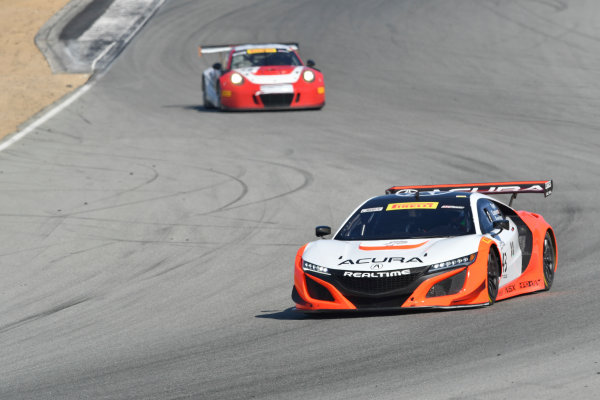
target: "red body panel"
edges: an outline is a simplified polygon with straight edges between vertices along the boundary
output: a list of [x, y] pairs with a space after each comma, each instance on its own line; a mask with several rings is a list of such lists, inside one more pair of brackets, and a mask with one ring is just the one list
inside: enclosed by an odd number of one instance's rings
[[[231, 84], [230, 75], [234, 72], [230, 71], [220, 77], [219, 82], [221, 94], [220, 98], [223, 109], [237, 110], [274, 109], [285, 109], [320, 108], [324, 106], [325, 102], [325, 90], [324, 81], [322, 73], [314, 69], [307, 67], [303, 67], [310, 70], [315, 74], [315, 79], [311, 82], [307, 82], [301, 77], [293, 85], [293, 95], [289, 105], [273, 106], [265, 105], [259, 94], [261, 89], [261, 85], [250, 82], [246, 79], [239, 85]], [[283, 66], [278, 68], [278, 73], [289, 73], [294, 67]], [[257, 75], [273, 75], [266, 68], [262, 68]]]

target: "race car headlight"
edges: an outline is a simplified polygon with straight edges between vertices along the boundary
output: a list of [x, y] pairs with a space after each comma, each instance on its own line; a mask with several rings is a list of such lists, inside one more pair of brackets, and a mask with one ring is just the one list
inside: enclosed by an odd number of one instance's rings
[[231, 83], [238, 85], [242, 84], [244, 80], [241, 74], [235, 72], [231, 74], [230, 79]]
[[310, 82], [314, 81], [315, 77], [315, 74], [310, 70], [304, 70], [303, 74], [303, 78], [306, 82]]
[[457, 258], [442, 262], [430, 265], [426, 273], [435, 273], [441, 271], [467, 266], [473, 263], [476, 259], [477, 253], [474, 253], [469, 255]]
[[303, 260], [303, 270], [306, 271], [314, 272], [327, 275], [330, 275], [328, 268], [313, 264]]

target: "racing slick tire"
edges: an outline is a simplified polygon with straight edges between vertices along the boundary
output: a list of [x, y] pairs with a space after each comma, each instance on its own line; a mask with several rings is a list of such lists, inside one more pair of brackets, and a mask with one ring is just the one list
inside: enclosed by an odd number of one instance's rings
[[547, 232], [544, 239], [543, 254], [543, 262], [544, 284], [544, 290], [546, 291], [550, 289], [553, 283], [556, 264], [556, 253], [553, 240], [551, 236], [550, 232]]
[[203, 100], [203, 105], [205, 109], [213, 109], [215, 108], [213, 104], [209, 101], [206, 95], [206, 86], [205, 79], [203, 76], [202, 80], [202, 84]]
[[498, 257], [495, 251], [491, 247], [490, 249], [488, 257], [487, 277], [486, 284], [488, 293], [489, 301], [489, 305], [493, 305], [495, 302], [499, 291], [500, 265]]
[[216, 88], [217, 97], [219, 104], [214, 106], [220, 111], [225, 111], [225, 108], [223, 107], [221, 99], [222, 99], [220, 84], [217, 81]]

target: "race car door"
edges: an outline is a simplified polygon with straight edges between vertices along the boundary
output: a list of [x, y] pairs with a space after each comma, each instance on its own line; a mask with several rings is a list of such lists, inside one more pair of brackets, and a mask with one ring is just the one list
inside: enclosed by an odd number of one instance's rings
[[[501, 287], [519, 277], [522, 271], [522, 254], [518, 240], [518, 230], [516, 225], [510, 218], [506, 217], [493, 201], [486, 199], [479, 199], [477, 203], [478, 214], [480, 226], [482, 233], [496, 242], [501, 253], [502, 261], [501, 275], [499, 285]], [[509, 224], [508, 229], [494, 229], [493, 225], [495, 221], [501, 220], [508, 220]]]

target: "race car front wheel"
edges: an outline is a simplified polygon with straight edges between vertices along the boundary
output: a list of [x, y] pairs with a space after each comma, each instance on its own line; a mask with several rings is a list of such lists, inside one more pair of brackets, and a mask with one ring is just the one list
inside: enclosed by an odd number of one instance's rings
[[212, 109], [215, 107], [214, 106], [208, 99], [206, 93], [206, 84], [204, 76], [202, 79], [202, 83], [203, 101], [203, 105], [205, 109]]
[[494, 304], [498, 294], [499, 284], [499, 262], [498, 257], [495, 251], [490, 248], [488, 259], [487, 283], [487, 287], [489, 300], [489, 305]]
[[547, 232], [544, 239], [543, 256], [544, 287], [544, 290], [549, 290], [551, 287], [554, 279], [554, 275], [556, 264], [556, 253], [553, 240], [552, 241], [551, 233]]

